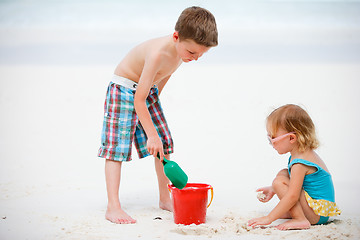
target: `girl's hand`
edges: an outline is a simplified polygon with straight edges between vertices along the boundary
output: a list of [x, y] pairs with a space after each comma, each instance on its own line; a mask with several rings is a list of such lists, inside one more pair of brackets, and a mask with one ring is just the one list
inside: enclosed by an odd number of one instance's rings
[[149, 137], [147, 141], [147, 149], [149, 153], [155, 157], [157, 157], [157, 153], [159, 153], [160, 157], [160, 160], [162, 160], [164, 155], [163, 144], [159, 136], [155, 136], [153, 137]]
[[265, 196], [265, 198], [261, 198], [258, 200], [265, 203], [266, 202], [267, 202], [272, 199], [272, 198], [275, 194], [275, 193], [272, 188], [273, 187], [269, 186], [267, 187], [263, 187], [256, 190], [256, 192], [263, 192], [263, 193]]
[[255, 218], [248, 221], [248, 226], [254, 228], [258, 226], [268, 225], [272, 223], [271, 222], [269, 218], [267, 217], [269, 216], [263, 216], [265, 217]]

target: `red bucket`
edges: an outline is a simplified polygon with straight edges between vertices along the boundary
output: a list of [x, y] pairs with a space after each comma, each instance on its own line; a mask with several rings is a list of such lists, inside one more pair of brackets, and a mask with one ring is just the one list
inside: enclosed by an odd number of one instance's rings
[[[174, 222], [177, 224], [182, 224], [187, 225], [194, 224], [199, 225], [197, 224], [205, 223], [206, 219], [206, 213], [207, 209], [210, 205], [213, 199], [213, 188], [211, 185], [198, 183], [188, 183], [184, 188], [180, 190], [173, 185], [168, 185], [169, 190], [172, 195], [173, 210], [174, 218]], [[211, 199], [208, 205], [208, 191], [211, 190]]]

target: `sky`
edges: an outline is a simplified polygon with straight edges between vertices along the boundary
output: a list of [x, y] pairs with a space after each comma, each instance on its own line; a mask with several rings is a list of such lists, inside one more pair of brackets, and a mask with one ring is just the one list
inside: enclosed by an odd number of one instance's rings
[[99, 1], [67, 0], [61, 1], [16, 0], [12, 1], [0, 1], [0, 64], [55, 64], [66, 65], [115, 64], [135, 45], [148, 39], [170, 34], [174, 31], [174, 25], [181, 11], [188, 6], [197, 5], [207, 8], [216, 16], [219, 34], [219, 46], [210, 53], [207, 63], [239, 63], [244, 64], [277, 62], [298, 63], [336, 63], [340, 62], [353, 63], [360, 61], [360, 1], [296, 1], [292, 0], [282, 1], [168, 1]]

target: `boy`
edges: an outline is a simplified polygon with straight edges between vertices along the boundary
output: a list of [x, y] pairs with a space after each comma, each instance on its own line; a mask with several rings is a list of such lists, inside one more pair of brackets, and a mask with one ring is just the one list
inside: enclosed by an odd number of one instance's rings
[[[171, 35], [150, 40], [139, 45], [130, 51], [120, 63], [115, 70], [113, 78], [109, 85], [105, 105], [105, 112], [102, 135], [102, 144], [99, 150], [98, 156], [106, 159], [105, 168], [108, 202], [105, 218], [114, 223], [135, 223], [136, 221], [123, 211], [119, 199], [119, 190], [122, 161], [131, 161], [131, 154], [132, 142], [134, 142], [140, 159], [152, 154], [155, 158], [155, 167], [158, 180], [160, 200], [158, 205], [162, 209], [172, 211], [172, 206], [167, 186], [169, 182], [163, 171], [162, 161], [164, 156], [169, 160], [169, 154], [173, 152], [173, 142], [158, 97], [170, 77], [182, 62], [189, 62], [200, 57], [212, 47], [217, 46], [218, 33], [214, 16], [208, 10], [198, 7], [189, 7], [182, 12], [175, 26], [175, 32]], [[160, 160], [156, 157], [159, 152]]]

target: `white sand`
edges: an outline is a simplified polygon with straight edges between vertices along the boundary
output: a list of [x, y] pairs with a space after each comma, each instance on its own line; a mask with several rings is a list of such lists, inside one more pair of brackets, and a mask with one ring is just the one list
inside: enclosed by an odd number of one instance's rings
[[[360, 163], [358, 155], [360, 130], [360, 77], [359, 51], [360, 37], [359, 4], [352, 1], [229, 1], [225, 4], [221, 1], [133, 1], [12, 1], [0, 2], [0, 236], [0, 240], [43, 240], [174, 239], [293, 239], [360, 239], [360, 173]], [[194, 4], [202, 6], [212, 11], [216, 17], [219, 30], [219, 46], [205, 54], [198, 62], [183, 64], [170, 80], [161, 96], [163, 106], [175, 143], [175, 153], [171, 156], [187, 173], [190, 182], [208, 183], [214, 187], [214, 200], [208, 210], [206, 224], [195, 226], [174, 225], [172, 213], [158, 209], [157, 182], [152, 158], [139, 160], [134, 153], [134, 161], [123, 165], [120, 198], [124, 209], [139, 222], [133, 225], [116, 225], [105, 220], [106, 198], [104, 175], [104, 160], [96, 157], [100, 141], [105, 92], [115, 66], [132, 46], [147, 39], [171, 33], [178, 15], [184, 8]], [[315, 122], [321, 145], [318, 151], [332, 173], [336, 194], [336, 201], [343, 213], [328, 224], [301, 231], [281, 231], [271, 228], [248, 230], [245, 225], [248, 219], [266, 214], [278, 203], [276, 197], [267, 204], [259, 203], [255, 190], [259, 187], [269, 185], [278, 171], [286, 166], [288, 156], [279, 156], [269, 145], [266, 138], [265, 118], [274, 108], [287, 103], [300, 104], [306, 108]], [[272, 226], [285, 220], [277, 220]]]
[[266, 195], [261, 191], [262, 192], [258, 192], [257, 197], [258, 200], [264, 200], [266, 197]]
[[[150, 157], [139, 161], [135, 153], [133, 163], [124, 164], [121, 186], [121, 200], [125, 210], [139, 222], [133, 225], [116, 225], [105, 220], [106, 196], [104, 177], [104, 161], [96, 157], [100, 135], [105, 91], [114, 66], [0, 66], [1, 149], [0, 154], [0, 239], [195, 239], [316, 239], [360, 239], [360, 209], [357, 204], [360, 194], [359, 162], [357, 155], [358, 137], [360, 133], [359, 85], [360, 65], [205, 65], [200, 62], [183, 65], [166, 87], [162, 96], [162, 102], [175, 142], [175, 152], [172, 157], [189, 176], [189, 182], [199, 182], [211, 184], [214, 188], [214, 200], [207, 213], [207, 223], [199, 226], [183, 226], [174, 224], [172, 213], [157, 209], [158, 195], [153, 161]], [[244, 225], [248, 219], [268, 213], [277, 202], [275, 198], [268, 205], [257, 201], [255, 189], [261, 186], [270, 184], [277, 171], [286, 166], [287, 156], [280, 156], [268, 145], [263, 121], [272, 108], [287, 103], [295, 103], [304, 105], [315, 121], [322, 146], [318, 151], [332, 173], [335, 186], [337, 203], [343, 211], [342, 215], [326, 226], [315, 226], [303, 231], [279, 231], [272, 228], [249, 230]], [[273, 225], [283, 221], [278, 219]], [[162, 220], [153, 219], [160, 216]]]

